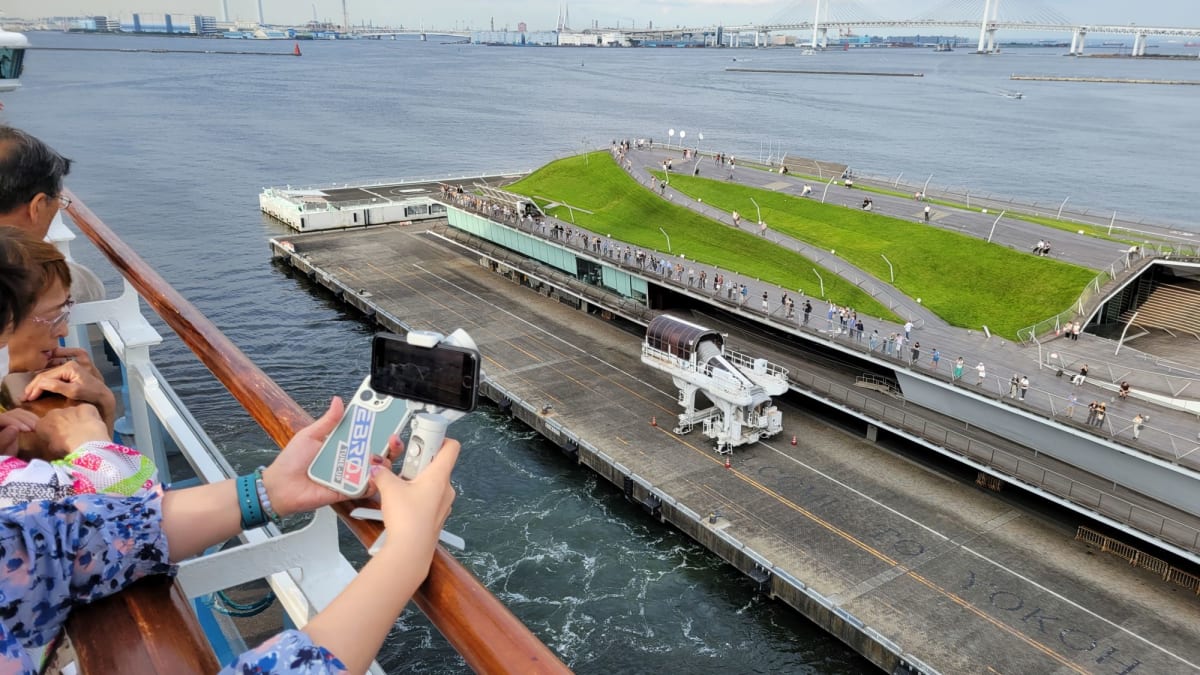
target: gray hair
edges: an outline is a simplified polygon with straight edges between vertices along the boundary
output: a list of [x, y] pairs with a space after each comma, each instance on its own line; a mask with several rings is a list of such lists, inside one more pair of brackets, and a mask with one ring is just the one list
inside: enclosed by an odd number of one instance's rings
[[37, 138], [25, 132], [10, 126], [0, 125], [0, 214], [8, 213], [33, 200], [40, 192], [56, 198], [62, 191], [64, 177], [70, 172], [71, 160], [64, 157]]

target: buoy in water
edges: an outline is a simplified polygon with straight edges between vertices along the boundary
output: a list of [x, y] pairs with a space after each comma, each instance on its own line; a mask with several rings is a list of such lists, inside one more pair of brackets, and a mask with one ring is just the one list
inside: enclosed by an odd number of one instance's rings
[[296, 56], [301, 56], [302, 54], [298, 42], [296, 42], [294, 46], [294, 50], [293, 54]]

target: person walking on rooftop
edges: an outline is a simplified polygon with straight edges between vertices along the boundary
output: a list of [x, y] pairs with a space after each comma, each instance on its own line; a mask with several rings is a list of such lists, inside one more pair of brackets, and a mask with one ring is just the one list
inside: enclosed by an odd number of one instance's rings
[[952, 380], [962, 380], [964, 368], [965, 365], [963, 357], [959, 356], [956, 360], [952, 372]]
[[1019, 397], [1021, 401], [1024, 401], [1030, 385], [1029, 380], [1027, 376], [1022, 375], [1020, 379], [1020, 392]]
[[924, 216], [924, 220], [926, 223], [930, 222], [931, 214], [931, 207], [927, 205], [924, 208], [923, 214]]
[[939, 366], [940, 358], [940, 353], [938, 349], [934, 348], [931, 355], [931, 368], [933, 371], [937, 371]]
[[1088, 404], [1088, 415], [1086, 419], [1086, 424], [1090, 426], [1094, 424], [1100, 403], [1094, 400]]
[[878, 329], [875, 329], [868, 339], [869, 351], [874, 352], [878, 346], [879, 340], [879, 336]]
[[1130, 384], [1126, 381], [1122, 381], [1118, 391], [1118, 395], [1121, 400], [1127, 400], [1128, 396], [1130, 392]]
[[1133, 427], [1132, 432], [1132, 436], [1134, 440], [1138, 440], [1145, 423], [1146, 419], [1144, 416], [1139, 413], [1132, 420]]
[[1016, 399], [1020, 382], [1020, 376], [1014, 372], [1010, 379], [1009, 399]]
[[806, 299], [803, 309], [803, 325], [808, 325], [811, 313], [812, 313], [812, 306], [809, 300]]
[[759, 221], [759, 233], [761, 237], [766, 237], [766, 232], [768, 227], [765, 221]]
[[920, 345], [919, 341], [914, 343], [911, 349], [911, 357], [910, 366], [915, 366], [919, 363], [920, 353]]
[[1072, 324], [1071, 337], [1072, 341], [1077, 341], [1079, 337], [1081, 330], [1081, 323], [1077, 321]]
[[907, 320], [903, 327], [904, 332], [904, 336], [907, 340], [910, 336], [910, 334], [914, 326], [912, 320]]
[[1103, 427], [1104, 420], [1106, 413], [1106, 402], [1100, 402], [1097, 409], [1095, 422], [1096, 426]]
[[769, 313], [769, 298], [768, 291], [764, 290], [762, 294], [762, 298], [761, 302], [762, 310], [765, 314]]
[[979, 362], [976, 367], [977, 375], [977, 385], [982, 386], [986, 379], [986, 370], [985, 366], [983, 362]]
[[862, 341], [865, 327], [861, 319], [857, 319], [855, 324], [857, 340], [860, 344]]
[[1071, 392], [1068, 397], [1067, 402], [1067, 406], [1064, 414], [1069, 418], [1073, 419], [1073, 415], [1078, 402], [1077, 395], [1073, 392]]

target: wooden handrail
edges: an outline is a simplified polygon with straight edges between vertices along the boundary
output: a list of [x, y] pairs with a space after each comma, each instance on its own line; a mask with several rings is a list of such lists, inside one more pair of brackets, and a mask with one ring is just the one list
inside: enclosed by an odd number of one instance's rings
[[[67, 211], [79, 228], [137, 290], [143, 299], [180, 337], [281, 448], [298, 431], [312, 422], [312, 418], [199, 311], [177, 292], [79, 199], [68, 190], [71, 203]], [[412, 599], [476, 673], [563, 673], [570, 672], [554, 654], [457, 560], [438, 546], [428, 576]], [[333, 507], [344, 524], [367, 547], [382, 533], [382, 523], [348, 517], [355, 504], [346, 501]]]

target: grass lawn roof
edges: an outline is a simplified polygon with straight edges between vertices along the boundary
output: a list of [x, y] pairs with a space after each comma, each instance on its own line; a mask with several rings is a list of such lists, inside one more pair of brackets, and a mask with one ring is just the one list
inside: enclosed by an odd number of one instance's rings
[[[955, 326], [977, 328], [985, 324], [995, 333], [1015, 338], [1017, 330], [1055, 314], [1072, 303], [1095, 272], [1079, 266], [1035, 256], [925, 224], [722, 181], [672, 174], [670, 186], [715, 208], [754, 215], [754, 199], [771, 229], [828, 251], [886, 282], [890, 279], [886, 256], [895, 270], [895, 287]], [[514, 192], [568, 204], [594, 213], [574, 212], [575, 221], [581, 226], [643, 248], [666, 250], [666, 240], [659, 228], [669, 234], [674, 254], [791, 289], [801, 289], [810, 296], [820, 296], [814, 267], [824, 279], [826, 298], [868, 314], [897, 319], [858, 287], [800, 255], [751, 234], [734, 229], [664, 199], [638, 183], [617, 166], [607, 151], [556, 160], [508, 188]], [[560, 205], [551, 214], [570, 222], [570, 212]]]

